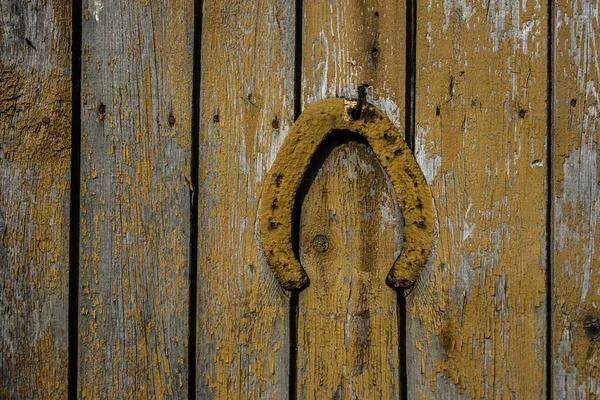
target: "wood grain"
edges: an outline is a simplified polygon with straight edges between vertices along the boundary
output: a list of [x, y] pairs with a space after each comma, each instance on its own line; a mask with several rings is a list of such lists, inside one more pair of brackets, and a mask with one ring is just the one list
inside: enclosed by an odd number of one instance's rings
[[79, 350], [79, 394], [81, 398], [183, 398], [187, 396], [188, 372], [187, 366], [189, 283], [190, 210], [191, 198], [190, 176], [193, 28], [193, 1], [90, 1], [83, 3], [81, 219]]
[[546, 282], [547, 74], [548, 6], [546, 2], [457, 2], [418, 3], [416, 43], [416, 155], [432, 188], [436, 201], [439, 236], [436, 253], [407, 300], [408, 397], [416, 398], [544, 398], [546, 390], [545, 364], [546, 332]]
[[39, 1], [23, 2], [0, 0], [0, 398], [67, 398], [68, 328], [69, 214], [71, 137], [71, 1]]
[[265, 178], [277, 151], [293, 121], [295, 0], [268, 0], [260, 2], [245, 0], [220, 1], [205, 0], [203, 12], [202, 53], [202, 82], [200, 104], [199, 228], [198, 243], [198, 307], [197, 398], [214, 398], [281, 399], [288, 398], [289, 380], [289, 295], [282, 290], [263, 258], [258, 239], [258, 209]]
[[[334, 167], [337, 155], [331, 155], [333, 165], [323, 170], [323, 178], [316, 187], [326, 186], [332, 193], [328, 200], [338, 207], [339, 224], [326, 229], [326, 218], [317, 211], [325, 208], [316, 192], [310, 196], [314, 204], [302, 211], [303, 224], [311, 217], [321, 222], [322, 228], [336, 232], [335, 246], [341, 249], [331, 253], [328, 264], [332, 269], [318, 275], [316, 258], [306, 255], [307, 261], [303, 265], [314, 282], [300, 295], [298, 329], [298, 370], [297, 393], [302, 399], [316, 396], [350, 398], [367, 398], [371, 395], [384, 398], [398, 398], [400, 386], [398, 352], [398, 314], [394, 314], [397, 305], [395, 292], [385, 285], [384, 278], [394, 260], [393, 253], [399, 243], [394, 240], [394, 226], [402, 225], [398, 215], [393, 212], [387, 214], [382, 235], [387, 239], [378, 243], [382, 251], [373, 263], [373, 272], [362, 271], [360, 266], [371, 253], [357, 243], [370, 243], [367, 231], [380, 229], [361, 221], [362, 215], [344, 220], [344, 215], [356, 207], [365, 208], [361, 203], [348, 197], [338, 180], [348, 176], [349, 170], [360, 171], [362, 166], [350, 167], [348, 161]], [[302, 40], [302, 68], [301, 83], [303, 108], [308, 104], [330, 97], [357, 98], [357, 88], [363, 84], [369, 85], [367, 100], [382, 110], [398, 128], [404, 126], [406, 6], [404, 2], [389, 0], [369, 0], [361, 2], [338, 0], [327, 2], [304, 0], [303, 5]], [[371, 175], [379, 176], [378, 193], [369, 203], [368, 210], [394, 210], [387, 195], [394, 192], [381, 181], [381, 167], [373, 157], [345, 147], [334, 154], [356, 157], [355, 161], [374, 170]], [[359, 176], [352, 191], [358, 197], [367, 195], [367, 174], [356, 172]], [[300, 240], [306, 250], [315, 233], [307, 230]], [[341, 261], [354, 243], [354, 261], [344, 265]], [[352, 242], [345, 242], [339, 235], [342, 228], [347, 230]], [[324, 314], [328, 311], [338, 317], [328, 321]], [[356, 344], [346, 348], [345, 338]], [[346, 303], [349, 294], [353, 295], [351, 304]], [[318, 308], [323, 310], [317, 314], [311, 312]], [[369, 319], [363, 317], [368, 309]], [[363, 330], [368, 319], [370, 326]]]
[[313, 168], [302, 204], [299, 236], [300, 259], [310, 278], [310, 286], [300, 292], [298, 310], [297, 396], [302, 399], [319, 398], [398, 399], [400, 394], [398, 314], [395, 290], [386, 285], [386, 276], [402, 245], [401, 215], [392, 185], [372, 150], [364, 143], [350, 142], [336, 145], [321, 152], [321, 158]]
[[598, 307], [600, 303], [600, 272], [597, 246], [600, 242], [599, 218], [600, 214], [600, 180], [598, 157], [599, 127], [599, 96], [600, 74], [598, 59], [600, 52], [598, 2], [580, 1], [557, 1], [553, 18], [554, 36], [553, 107], [552, 152], [552, 229], [553, 235], [552, 260], [553, 292], [552, 325], [553, 393], [556, 398], [594, 399], [600, 397], [600, 343], [597, 339], [600, 334], [600, 321]]

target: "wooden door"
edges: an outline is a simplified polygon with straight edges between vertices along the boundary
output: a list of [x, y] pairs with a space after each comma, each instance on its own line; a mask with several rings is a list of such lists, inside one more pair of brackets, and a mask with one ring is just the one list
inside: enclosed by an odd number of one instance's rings
[[[0, 0], [0, 399], [183, 399], [383, 398], [434, 399], [591, 399], [600, 397], [600, 279], [596, 243], [599, 238], [600, 202], [598, 153], [600, 64], [599, 3], [587, 0], [526, 1], [268, 0], [83, 0]], [[369, 124], [368, 115], [353, 110], [371, 109], [391, 126], [387, 140], [411, 149], [401, 156], [419, 163], [416, 175], [424, 180], [433, 209], [432, 237], [414, 285], [398, 290], [385, 282], [391, 267], [414, 244], [404, 188], [397, 186], [398, 176], [366, 131], [336, 128], [331, 115], [331, 134], [310, 144], [310, 130], [299, 136], [297, 152], [282, 150], [303, 117], [334, 97], [344, 99], [354, 123]], [[284, 245], [311, 282], [297, 290], [279, 280], [261, 234], [261, 207], [265, 189], [278, 183], [274, 165], [290, 168], [294, 156], [313, 148], [285, 205], [292, 217]]]

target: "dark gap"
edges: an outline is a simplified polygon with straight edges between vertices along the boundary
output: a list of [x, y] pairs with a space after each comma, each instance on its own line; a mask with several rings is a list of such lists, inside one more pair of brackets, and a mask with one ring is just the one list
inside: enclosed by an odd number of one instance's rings
[[406, 336], [407, 326], [406, 319], [407, 321], [406, 308], [406, 299], [404, 290], [401, 289], [397, 291], [397, 301], [399, 317], [398, 319], [399, 329], [399, 356], [400, 366], [399, 370], [400, 384], [400, 399], [405, 400], [408, 398], [407, 367], [408, 364], [407, 359], [407, 334]]
[[547, 185], [546, 236], [547, 265], [546, 266], [546, 309], [547, 317], [546, 321], [547, 325], [546, 350], [546, 397], [548, 400], [552, 399], [553, 390], [552, 373], [553, 353], [552, 336], [552, 303], [553, 299], [552, 292], [552, 285], [553, 245], [552, 213], [553, 209], [553, 198], [552, 147], [553, 143], [552, 132], [553, 114], [552, 110], [553, 96], [553, 82], [554, 34], [553, 30], [554, 14], [553, 3], [551, 0], [548, 4], [548, 53], [547, 76]]
[[[297, 396], [296, 389], [297, 375], [297, 328], [299, 292], [297, 291], [292, 291], [290, 298], [290, 311], [289, 315], [290, 337], [290, 343], [289, 366], [290, 370], [289, 375], [289, 400], [296, 400]], [[295, 244], [297, 242], [297, 238], [293, 238]]]
[[[415, 134], [416, 82], [416, 23], [417, 19], [416, 10], [416, 4], [415, 0], [409, 0], [406, 4], [406, 61], [405, 100], [405, 139], [409, 147], [414, 154], [416, 141]], [[400, 395], [400, 399], [408, 399], [408, 371], [407, 348], [408, 344], [407, 337], [407, 323], [408, 317], [407, 312], [405, 290], [398, 290], [397, 295], [399, 329]]]
[[[302, 109], [302, 92], [301, 88], [302, 66], [302, 42], [303, 0], [296, 0], [295, 15], [295, 44], [294, 67], [294, 121], [300, 116]], [[296, 390], [297, 374], [297, 329], [298, 307], [299, 296], [297, 291], [292, 291], [290, 298], [290, 308], [289, 319], [290, 337], [289, 360], [289, 386], [288, 391], [290, 400], [296, 400], [297, 396]], [[296, 200], [293, 211], [292, 238], [292, 242], [296, 256], [298, 258], [298, 240], [300, 209], [298, 206], [298, 195], [299, 191], [297, 191]]]
[[73, 0], [72, 5], [72, 33], [71, 40], [72, 62], [72, 103], [71, 132], [71, 158], [69, 236], [69, 279], [68, 332], [68, 398], [72, 400], [77, 399], [78, 372], [78, 321], [79, 299], [79, 242], [80, 220], [80, 187], [81, 115], [81, 72], [82, 64], [81, 60], [82, 46], [82, 6], [80, 1]]
[[406, 57], [405, 94], [405, 139], [408, 145], [414, 152], [415, 142], [415, 103], [416, 99], [415, 92], [416, 70], [416, 7], [415, 0], [409, 0], [406, 4], [406, 13], [407, 17], [406, 26]]
[[199, 212], [198, 208], [199, 150], [200, 115], [201, 69], [201, 46], [203, 11], [203, 0], [194, 0], [193, 71], [191, 141], [191, 169], [190, 173], [192, 185], [190, 194], [191, 198], [190, 233], [189, 314], [188, 366], [188, 398], [191, 400], [196, 398], [196, 384], [197, 380], [196, 373], [197, 329], [197, 305], [198, 253], [198, 220]]
[[301, 88], [302, 68], [302, 44], [303, 12], [303, 0], [296, 0], [295, 19], [295, 47], [294, 70], [294, 121], [298, 118], [302, 110], [302, 92]]

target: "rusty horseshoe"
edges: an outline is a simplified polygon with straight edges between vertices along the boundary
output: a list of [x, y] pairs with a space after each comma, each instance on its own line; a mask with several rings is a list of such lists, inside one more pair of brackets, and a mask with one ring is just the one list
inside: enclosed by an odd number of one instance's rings
[[[294, 254], [292, 243], [292, 215], [297, 191], [311, 159], [322, 140], [333, 130], [346, 130], [358, 133], [365, 138], [387, 173], [393, 185], [404, 220], [404, 245], [387, 276], [387, 283], [394, 288], [409, 288], [415, 283], [429, 257], [433, 243], [434, 231], [434, 209], [432, 195], [423, 174], [400, 132], [382, 112], [370, 104], [338, 98], [320, 100], [308, 106], [293, 125], [279, 150], [264, 187], [259, 214], [260, 237], [267, 263], [282, 286], [289, 290], [298, 290], [307, 285], [309, 278]], [[360, 107], [357, 120], [355, 107]]]

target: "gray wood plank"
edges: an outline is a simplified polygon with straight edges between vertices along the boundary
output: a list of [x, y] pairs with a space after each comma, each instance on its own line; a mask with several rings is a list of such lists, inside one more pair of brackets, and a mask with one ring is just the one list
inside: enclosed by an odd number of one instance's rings
[[288, 399], [289, 379], [289, 300], [265, 262], [258, 240], [257, 220], [260, 198], [269, 167], [293, 121], [294, 99], [293, 93], [294, 81], [295, 0], [267, 0], [259, 2], [248, 0], [205, 0], [203, 14], [200, 137], [198, 268], [198, 305], [197, 394], [200, 399], [211, 398]]
[[83, 3], [81, 218], [79, 350], [79, 372], [78, 393], [83, 398], [185, 398], [188, 388], [187, 349], [188, 342], [190, 213], [191, 201], [190, 187], [193, 30], [193, 1], [90, 1]]
[[598, 61], [600, 50], [599, 2], [586, 0], [568, 1], [555, 1], [554, 30], [553, 78], [552, 181], [552, 230], [553, 234], [552, 261], [552, 286], [553, 290], [552, 323], [553, 396], [557, 399], [595, 399], [600, 397], [600, 344], [597, 339], [600, 334], [600, 293], [598, 289], [600, 282], [599, 246], [600, 242], [600, 180], [598, 156], [598, 143], [600, 139], [599, 99], [600, 73]]
[[71, 140], [71, 1], [34, 1], [27, 2], [0, 0], [0, 398], [67, 398], [68, 335], [69, 213]]

